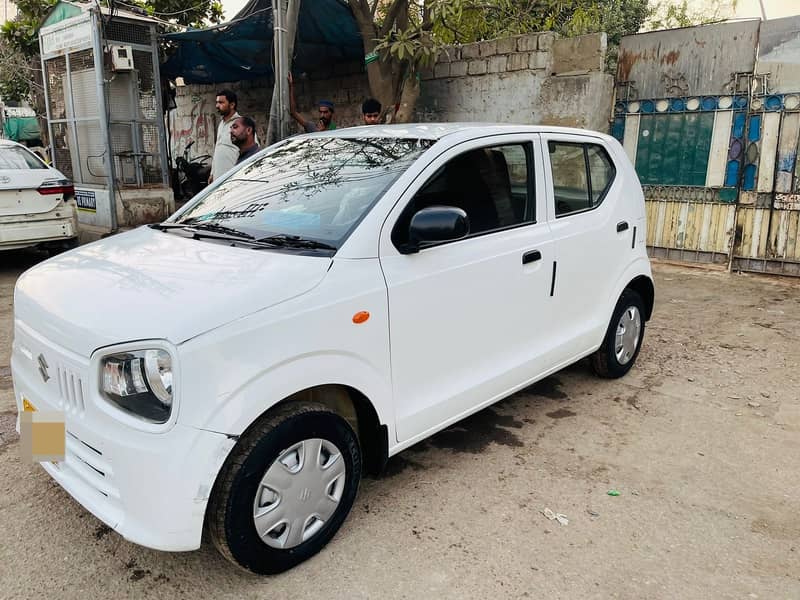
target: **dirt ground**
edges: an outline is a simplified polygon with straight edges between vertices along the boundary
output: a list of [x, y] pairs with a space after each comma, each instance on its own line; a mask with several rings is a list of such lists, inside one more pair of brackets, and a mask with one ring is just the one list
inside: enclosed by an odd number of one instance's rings
[[[38, 259], [30, 254], [3, 255], [0, 281], [0, 597], [305, 598], [800, 598], [800, 281], [655, 264], [657, 304], [637, 366], [621, 381], [595, 379], [582, 361], [394, 458], [382, 479], [365, 479], [349, 519], [324, 552], [289, 573], [269, 578], [252, 577], [233, 568], [207, 543], [197, 552], [169, 554], [134, 546], [100, 523], [53, 483], [40, 467], [21, 462], [14, 426], [13, 393], [8, 365], [12, 334], [12, 294], [15, 277]], [[568, 516], [567, 526], [543, 516], [545, 508]]]

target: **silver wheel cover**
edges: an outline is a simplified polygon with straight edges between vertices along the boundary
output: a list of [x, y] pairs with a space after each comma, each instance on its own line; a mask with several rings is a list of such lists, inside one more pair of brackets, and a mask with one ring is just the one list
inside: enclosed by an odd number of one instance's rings
[[614, 350], [617, 361], [620, 365], [626, 365], [633, 357], [638, 346], [641, 332], [641, 316], [637, 306], [629, 306], [623, 312], [617, 325], [616, 330]]
[[339, 449], [332, 443], [323, 439], [315, 438], [302, 441], [283, 451], [267, 470], [258, 486], [253, 505], [253, 521], [258, 534], [267, 545], [280, 549], [291, 549], [310, 539], [322, 529], [335, 512], [341, 500], [346, 484], [346, 465]]

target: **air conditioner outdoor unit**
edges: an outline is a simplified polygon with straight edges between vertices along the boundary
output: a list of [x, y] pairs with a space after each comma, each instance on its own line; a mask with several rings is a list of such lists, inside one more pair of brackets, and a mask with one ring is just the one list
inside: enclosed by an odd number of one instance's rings
[[130, 71], [134, 69], [133, 56], [131, 46], [125, 45], [111, 45], [112, 69], [115, 71]]

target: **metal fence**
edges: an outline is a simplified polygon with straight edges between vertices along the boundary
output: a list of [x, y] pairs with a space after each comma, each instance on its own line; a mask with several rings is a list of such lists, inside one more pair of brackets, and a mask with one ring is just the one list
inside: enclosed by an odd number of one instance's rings
[[146, 25], [112, 23], [105, 28], [107, 43], [131, 45], [134, 69], [127, 72], [114, 72], [106, 64], [105, 77], [110, 83], [106, 87], [106, 102], [109, 108], [109, 121], [112, 152], [115, 162], [115, 171], [120, 185], [141, 187], [166, 184], [168, 180], [164, 140], [163, 123], [160, 118], [160, 88], [157, 82], [157, 57], [150, 28]]

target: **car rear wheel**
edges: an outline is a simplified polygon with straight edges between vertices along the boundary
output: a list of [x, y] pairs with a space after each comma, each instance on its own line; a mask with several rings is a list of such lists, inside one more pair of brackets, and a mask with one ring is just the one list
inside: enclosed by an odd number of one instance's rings
[[641, 296], [634, 290], [626, 289], [622, 294], [616, 306], [602, 344], [598, 350], [591, 356], [591, 362], [593, 369], [597, 375], [607, 378], [618, 378], [626, 374], [633, 366], [640, 350], [645, 331], [644, 306]]
[[258, 574], [272, 574], [285, 571], [319, 552], [338, 530], [352, 507], [360, 480], [361, 455], [357, 437], [347, 421], [321, 404], [299, 403], [280, 408], [247, 431], [222, 468], [209, 503], [206, 520], [211, 539], [219, 551], [235, 564]]

